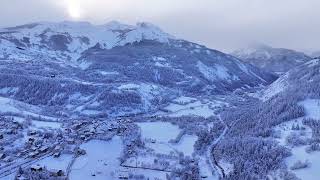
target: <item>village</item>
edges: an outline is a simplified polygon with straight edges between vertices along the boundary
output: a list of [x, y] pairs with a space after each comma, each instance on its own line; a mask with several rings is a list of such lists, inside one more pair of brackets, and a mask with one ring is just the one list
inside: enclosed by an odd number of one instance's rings
[[[213, 127], [217, 128], [221, 127], [218, 119], [214, 117], [208, 118], [193, 116], [185, 113], [193, 113], [197, 115], [200, 110], [210, 111], [213, 115], [222, 107], [218, 101], [214, 103], [200, 102], [195, 99], [182, 97], [176, 100], [160, 113], [146, 116], [127, 116], [110, 119], [103, 119], [89, 118], [54, 121], [44, 118], [23, 118], [15, 116], [2, 116], [0, 123], [0, 177], [11, 177], [17, 179], [74, 179], [85, 178], [134, 179], [145, 179], [164, 180], [168, 178], [174, 179], [179, 177], [195, 175], [205, 179], [212, 179], [214, 175], [204, 151], [208, 145], [203, 139], [202, 134], [208, 134]], [[219, 134], [221, 129], [214, 130]]]

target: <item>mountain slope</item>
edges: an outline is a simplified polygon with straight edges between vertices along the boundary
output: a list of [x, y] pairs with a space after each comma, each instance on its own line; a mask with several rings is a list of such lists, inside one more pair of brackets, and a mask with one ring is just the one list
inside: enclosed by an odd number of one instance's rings
[[263, 45], [253, 45], [246, 49], [242, 49], [234, 52], [232, 54], [245, 62], [247, 62], [251, 64], [261, 68], [267, 71], [273, 72], [277, 74], [283, 74], [294, 67], [295, 67], [304, 63], [311, 59], [311, 58], [303, 53], [292, 50], [281, 48], [274, 48], [269, 46]]
[[[221, 115], [223, 120], [228, 124], [229, 129], [222, 142], [218, 144], [214, 153], [218, 160], [227, 162], [234, 165], [232, 171], [227, 175], [226, 179], [265, 179], [269, 178], [274, 179], [311, 179], [319, 175], [317, 168], [320, 164], [315, 158], [319, 156], [319, 120], [320, 96], [319, 92], [320, 86], [320, 59], [314, 59], [291, 70], [281, 77], [279, 81], [274, 82], [269, 88], [279, 87], [279, 83], [287, 85], [279, 91], [263, 101], [249, 101], [235, 108], [232, 108], [226, 111]], [[273, 90], [267, 90], [269, 93]], [[304, 164], [303, 167], [298, 165]]]
[[245, 88], [268, 84], [275, 80], [274, 76], [252, 66], [248, 65], [229, 55], [183, 40], [178, 40], [150, 23], [139, 23], [135, 26], [121, 24], [117, 22], [112, 22], [105, 25], [97, 26], [81, 22], [63, 22], [61, 23], [38, 23], [3, 29], [0, 34], [0, 91], [2, 96], [10, 97], [23, 102], [45, 107], [55, 114], [63, 114], [68, 117], [86, 115], [104, 116], [109, 115], [114, 116], [133, 113], [146, 113], [157, 109], [170, 100], [181, 95], [193, 96], [215, 94], [226, 94], [238, 88]]

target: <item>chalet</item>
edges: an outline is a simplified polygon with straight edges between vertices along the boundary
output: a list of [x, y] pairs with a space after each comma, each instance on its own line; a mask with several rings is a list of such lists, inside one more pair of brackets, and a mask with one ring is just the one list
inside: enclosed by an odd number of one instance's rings
[[0, 154], [0, 159], [3, 159], [7, 156], [3, 153]]
[[38, 165], [33, 165], [30, 167], [31, 171], [35, 172], [39, 172], [43, 171], [44, 168], [42, 166]]
[[69, 138], [65, 141], [69, 144], [75, 144], [75, 140], [71, 138]]
[[35, 142], [35, 138], [33, 137], [29, 137], [28, 139], [28, 143], [32, 143]]
[[37, 134], [38, 133], [34, 130], [30, 130], [28, 133], [28, 135], [33, 136]]
[[57, 158], [61, 156], [61, 153], [59, 152], [57, 152], [52, 155], [54, 156], [52, 157]]
[[81, 135], [80, 138], [81, 140], [85, 140], [86, 138], [86, 136], [85, 135]]
[[57, 145], [56, 147], [55, 145], [54, 151], [59, 151], [63, 148], [59, 145]]
[[53, 176], [57, 177], [61, 177], [65, 176], [65, 175], [64, 171], [59, 169], [60, 170], [52, 169], [54, 170], [49, 170], [51, 171]]
[[9, 156], [7, 156], [2, 160], [5, 162], [11, 162], [12, 160], [13, 159]]
[[80, 155], [85, 155], [86, 153], [86, 151], [82, 149], [78, 148], [77, 148], [75, 152], [76, 152], [77, 155], [82, 156]]
[[27, 180], [29, 179], [25, 177], [20, 175], [19, 177], [19, 175], [14, 179], [19, 180]]
[[28, 154], [28, 157], [32, 158], [36, 158], [39, 153], [37, 152], [39, 151], [34, 151], [36, 152], [32, 152]]
[[44, 153], [48, 151], [49, 149], [49, 147], [45, 146], [44, 146], [40, 148], [39, 151], [40, 153]]
[[129, 173], [127, 172], [120, 172], [118, 176], [119, 179], [129, 179]]

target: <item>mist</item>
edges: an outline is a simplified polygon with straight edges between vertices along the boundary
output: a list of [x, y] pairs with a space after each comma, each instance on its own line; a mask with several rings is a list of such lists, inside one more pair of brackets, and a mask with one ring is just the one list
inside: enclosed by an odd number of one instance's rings
[[[102, 0], [1, 0], [0, 13], [0, 26], [5, 27], [19, 25], [33, 22], [46, 21], [53, 21], [57, 22], [66, 20], [81, 21], [88, 21], [94, 24], [103, 24], [112, 20], [116, 20], [124, 23], [133, 24], [137, 22], [144, 21], [150, 22], [160, 27], [165, 31], [177, 37], [203, 44], [211, 48], [227, 52], [244, 47], [253, 42], [264, 43], [276, 47], [281, 47], [290, 48], [307, 52], [312, 51], [319, 50], [320, 42], [317, 37], [320, 30], [319, 12], [320, 1], [316, 0], [208, 0]], [[78, 9], [79, 17], [72, 17], [70, 10], [75, 5]]]

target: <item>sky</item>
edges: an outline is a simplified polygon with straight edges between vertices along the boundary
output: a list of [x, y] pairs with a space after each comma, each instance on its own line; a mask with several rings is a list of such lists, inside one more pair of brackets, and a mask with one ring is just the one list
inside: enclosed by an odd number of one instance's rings
[[226, 52], [231, 52], [236, 49], [243, 48], [252, 43], [264, 43], [276, 47], [281, 47], [294, 49], [307, 52], [316, 51], [320, 50], [320, 42], [319, 38], [320, 26], [320, 0], [0, 0], [0, 27], [6, 27], [41, 21], [52, 21], [57, 22], [66, 20], [83, 21], [88, 21], [94, 24], [104, 24], [115, 19], [123, 23], [132, 24], [143, 21], [150, 22], [160, 27], [165, 31], [179, 38], [205, 45], [208, 47]]

